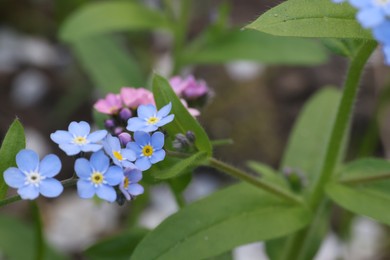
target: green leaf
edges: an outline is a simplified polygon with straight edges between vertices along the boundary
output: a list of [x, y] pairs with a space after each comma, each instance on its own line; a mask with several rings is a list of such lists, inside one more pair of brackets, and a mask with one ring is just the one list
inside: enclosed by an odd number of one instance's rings
[[[32, 259], [35, 254], [36, 248], [36, 242], [34, 236], [34, 232], [33, 228], [20, 221], [14, 217], [4, 215], [0, 215], [0, 254], [2, 259]], [[55, 259], [61, 260], [67, 258], [47, 246], [46, 246], [44, 259], [50, 260]]]
[[111, 92], [118, 93], [120, 88], [123, 86], [142, 86], [145, 81], [141, 72], [135, 60], [116, 42], [108, 36], [95, 36], [74, 42], [73, 47], [82, 65], [87, 72], [94, 84], [100, 89], [103, 94]]
[[[375, 219], [386, 224], [390, 225], [390, 209], [388, 206], [390, 202], [390, 180], [386, 179], [376, 178], [376, 176], [380, 176], [389, 175], [390, 171], [390, 161], [370, 158], [368, 159], [363, 159], [352, 162], [347, 165], [340, 170], [338, 178], [329, 183], [326, 187], [326, 191], [330, 198], [343, 207], [355, 213], [367, 216]], [[370, 178], [372, 182], [363, 182], [369, 180]]]
[[326, 150], [337, 109], [341, 94], [338, 90], [331, 88], [325, 88], [318, 93], [306, 103], [296, 123], [295, 124], [282, 160], [281, 169], [289, 168], [303, 172], [310, 182], [314, 181], [318, 176], [325, 158]]
[[208, 157], [212, 155], [212, 146], [208, 137], [206, 133], [195, 118], [192, 116], [190, 114], [180, 101], [176, 94], [175, 94], [167, 80], [161, 76], [155, 74], [153, 80], [153, 92], [157, 106], [160, 108], [166, 105], [170, 102], [172, 103], [172, 109], [171, 113], [175, 115], [175, 119], [170, 123], [163, 128], [167, 130], [169, 135], [173, 137], [178, 133], [185, 133], [188, 131], [192, 131], [195, 135], [196, 139], [195, 141], [195, 145], [198, 150], [202, 152], [206, 152]]
[[284, 188], [289, 188], [289, 186], [285, 178], [278, 173], [277, 171], [273, 169], [269, 166], [255, 161], [248, 161], [247, 164], [248, 167], [257, 173], [261, 175], [259, 176], [265, 180], [278, 185]]
[[160, 28], [165, 29], [170, 28], [170, 25], [166, 17], [158, 11], [150, 9], [133, 1], [108, 1], [104, 2], [99, 2], [86, 5], [82, 8], [76, 10], [64, 23], [60, 29], [60, 38], [65, 41], [69, 42], [73, 42], [76, 40], [89, 37], [118, 31], [131, 30], [147, 30]]
[[262, 14], [257, 20], [245, 27], [255, 29], [263, 32], [281, 36], [315, 37], [340, 38], [373, 39], [369, 30], [364, 30], [356, 20], [355, 17], [356, 10], [347, 3], [341, 4], [336, 4], [329, 0], [290, 0], [284, 2]]
[[189, 169], [191, 169], [203, 163], [207, 158], [207, 153], [205, 152], [199, 152], [194, 154], [187, 158], [179, 160], [179, 161], [168, 169], [164, 170], [154, 173], [154, 177], [158, 179], [167, 179], [172, 178], [184, 173]]
[[8, 187], [4, 180], [2, 176], [5, 170], [11, 167], [17, 166], [15, 159], [16, 155], [20, 150], [25, 148], [25, 144], [26, 142], [25, 138], [24, 129], [22, 125], [18, 119], [15, 119], [11, 125], [2, 143], [0, 150], [0, 175], [1, 173], [0, 182], [0, 199], [4, 199], [7, 193]]
[[353, 58], [356, 54], [356, 53], [359, 48], [364, 42], [363, 40], [349, 39], [343, 39], [327, 38], [323, 38], [321, 41], [326, 47], [335, 53], [343, 56]]
[[195, 42], [186, 49], [180, 58], [184, 64], [207, 64], [224, 63], [236, 60], [243, 60], [256, 61], [269, 64], [317, 64], [325, 62], [328, 59], [324, 48], [317, 42], [305, 39], [288, 37], [278, 37], [252, 30], [242, 31], [235, 29], [221, 33], [209, 33], [204, 35], [203, 38]]
[[185, 259], [189, 257], [193, 259], [202, 259], [218, 255], [240, 245], [250, 243], [255, 241], [271, 239], [289, 234], [307, 225], [311, 217], [310, 213], [303, 205], [291, 205], [248, 184], [238, 184], [217, 192], [206, 198], [187, 206], [167, 219], [144, 238], [135, 250], [131, 259]]
[[127, 231], [116, 236], [111, 237], [98, 242], [93, 245], [85, 250], [84, 254], [90, 259], [96, 260], [113, 259], [122, 260], [129, 259], [129, 257], [132, 253], [134, 249], [137, 245], [142, 239], [150, 230], [145, 229], [138, 228]]

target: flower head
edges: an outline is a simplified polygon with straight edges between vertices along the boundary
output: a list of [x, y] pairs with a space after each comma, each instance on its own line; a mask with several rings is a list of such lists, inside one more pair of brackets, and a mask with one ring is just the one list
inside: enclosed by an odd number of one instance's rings
[[68, 156], [79, 154], [81, 151], [86, 152], [96, 152], [102, 148], [100, 142], [107, 134], [107, 130], [100, 130], [90, 133], [90, 125], [84, 121], [78, 122], [71, 122], [68, 128], [68, 131], [58, 130], [50, 135], [50, 137], [55, 143], [59, 144], [60, 149], [62, 149]]
[[174, 119], [174, 114], [169, 115], [172, 106], [170, 102], [169, 104], [163, 107], [158, 111], [154, 105], [140, 105], [137, 111], [139, 117], [133, 117], [128, 120], [127, 130], [135, 132], [136, 131], [140, 131], [151, 132], [156, 130], [160, 127], [170, 122]]
[[137, 196], [143, 194], [144, 192], [144, 188], [139, 184], [138, 183], [142, 178], [142, 173], [139, 169], [135, 168], [131, 169], [129, 168], [125, 170], [124, 174], [124, 178], [122, 182], [120, 183], [119, 187], [121, 191], [126, 198], [127, 200], [131, 200], [133, 196]]
[[99, 112], [110, 115], [117, 114], [118, 112], [122, 107], [122, 102], [120, 96], [120, 95], [110, 93], [106, 95], [107, 96], [103, 99], [99, 99], [94, 105], [94, 108]]
[[9, 167], [4, 173], [4, 180], [10, 187], [18, 189], [17, 191], [21, 198], [32, 200], [37, 198], [41, 194], [46, 197], [52, 198], [60, 195], [63, 190], [62, 184], [57, 179], [51, 178], [58, 174], [61, 169], [61, 162], [57, 156], [53, 154], [49, 154], [40, 161], [37, 153], [31, 150], [25, 149], [19, 152], [16, 156], [16, 163], [18, 167]]
[[128, 107], [132, 109], [136, 109], [138, 106], [143, 105], [151, 104], [154, 105], [155, 103], [153, 95], [153, 93], [146, 89], [142, 88], [121, 87], [120, 96], [121, 98], [123, 103]]
[[209, 89], [207, 85], [204, 81], [196, 81], [196, 80], [191, 74], [189, 77], [183, 78], [177, 76], [170, 79], [170, 83], [172, 87], [175, 92], [179, 97], [183, 97], [190, 100], [196, 99], [205, 95], [209, 92]]
[[131, 162], [136, 160], [136, 156], [134, 151], [126, 148], [124, 150], [121, 146], [120, 139], [109, 134], [105, 139], [103, 142], [104, 149], [105, 151], [111, 158], [116, 165], [127, 168], [130, 167], [134, 167], [134, 164]]
[[134, 135], [135, 142], [130, 142], [127, 144], [127, 148], [132, 149], [136, 154], [137, 158], [135, 162], [135, 166], [142, 171], [149, 169], [151, 165], [163, 160], [165, 157], [165, 151], [162, 149], [164, 145], [164, 135], [160, 132], [155, 132], [151, 137], [148, 133], [140, 131], [136, 131]]
[[92, 198], [96, 194], [100, 198], [107, 201], [112, 202], [116, 200], [117, 195], [115, 190], [113, 186], [120, 184], [124, 177], [122, 168], [115, 166], [110, 166], [109, 158], [105, 155], [103, 151], [100, 151], [93, 153], [89, 161], [84, 158], [80, 158], [76, 160], [74, 168], [76, 173], [79, 178], [77, 183], [77, 187], [78, 195], [82, 198]]
[[350, 4], [358, 9], [358, 13], [357, 13], [356, 17], [360, 23], [364, 28], [373, 28], [379, 25], [386, 20], [390, 13], [390, 0], [349, 0]]

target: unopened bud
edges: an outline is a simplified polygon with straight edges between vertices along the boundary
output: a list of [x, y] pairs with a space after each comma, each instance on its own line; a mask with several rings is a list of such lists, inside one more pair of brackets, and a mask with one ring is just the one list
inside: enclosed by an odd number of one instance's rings
[[120, 134], [123, 132], [123, 128], [121, 127], [116, 127], [114, 130], [114, 135], [118, 136]]
[[191, 131], [187, 131], [186, 134], [186, 138], [187, 138], [189, 142], [194, 143], [196, 138], [195, 133]]
[[115, 121], [112, 119], [109, 119], [105, 120], [104, 124], [106, 129], [111, 129], [115, 127]]
[[119, 113], [119, 118], [120, 116], [121, 120], [126, 121], [131, 117], [132, 117], [132, 113], [130, 109], [128, 108], [125, 108], [121, 109]]
[[126, 146], [128, 142], [132, 141], [131, 140], [131, 137], [129, 133], [125, 132], [123, 132], [119, 134], [118, 137], [122, 145], [122, 146]]

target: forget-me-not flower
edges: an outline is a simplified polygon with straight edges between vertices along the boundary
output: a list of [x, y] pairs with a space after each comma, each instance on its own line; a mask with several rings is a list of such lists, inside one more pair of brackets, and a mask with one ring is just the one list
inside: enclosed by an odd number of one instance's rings
[[373, 28], [379, 25], [386, 20], [389, 15], [390, 17], [390, 0], [349, 0], [350, 4], [358, 9], [358, 13], [357, 13], [356, 17], [360, 23], [364, 28]]
[[115, 137], [109, 134], [103, 141], [103, 146], [105, 151], [111, 158], [116, 165], [127, 168], [130, 167], [135, 167], [133, 163], [132, 162], [136, 160], [136, 155], [134, 151], [130, 149], [120, 147], [122, 146], [118, 137]]
[[9, 167], [4, 173], [4, 181], [11, 187], [17, 189], [17, 193], [21, 196], [22, 199], [27, 199], [32, 200], [37, 198], [41, 194], [46, 197], [52, 198], [58, 196], [62, 193], [63, 189], [61, 182], [53, 178], [54, 176], [58, 174], [61, 169], [61, 162], [57, 156], [53, 154], [46, 155], [41, 162], [37, 153], [31, 150], [25, 149], [19, 152], [16, 156], [16, 163], [18, 167]]
[[135, 166], [142, 171], [149, 169], [151, 165], [163, 160], [165, 157], [165, 151], [162, 149], [164, 145], [164, 134], [160, 132], [155, 132], [151, 137], [149, 133], [138, 131], [134, 133], [134, 138], [135, 142], [129, 142], [126, 147], [135, 151], [137, 158], [135, 162]]
[[116, 192], [113, 186], [117, 185], [121, 183], [124, 177], [122, 168], [117, 166], [110, 166], [110, 162], [108, 157], [104, 153], [101, 149], [100, 151], [93, 153], [89, 161], [84, 158], [80, 158], [76, 160], [74, 168], [76, 173], [79, 178], [77, 183], [77, 187], [78, 195], [82, 198], [92, 198], [96, 194], [100, 198], [110, 202], [114, 202], [117, 196]]
[[170, 122], [174, 119], [174, 114], [169, 115], [172, 106], [170, 102], [169, 104], [163, 107], [158, 111], [155, 106], [150, 104], [148, 105], [139, 105], [137, 112], [138, 117], [133, 117], [128, 120], [127, 130], [135, 132], [136, 131], [152, 132], [156, 130], [160, 127]]
[[131, 200], [133, 196], [137, 196], [143, 194], [144, 192], [144, 188], [139, 184], [138, 183], [142, 178], [142, 173], [139, 169], [135, 168], [131, 169], [132, 168], [129, 168], [125, 170], [124, 174], [124, 178], [119, 187], [121, 191], [127, 200]]
[[107, 130], [100, 130], [90, 133], [90, 126], [87, 122], [83, 121], [78, 123], [73, 121], [69, 124], [68, 131], [58, 130], [50, 135], [50, 137], [55, 143], [59, 144], [60, 149], [62, 149], [68, 156], [75, 155], [81, 152], [95, 152], [103, 148], [100, 142], [104, 139], [107, 134]]

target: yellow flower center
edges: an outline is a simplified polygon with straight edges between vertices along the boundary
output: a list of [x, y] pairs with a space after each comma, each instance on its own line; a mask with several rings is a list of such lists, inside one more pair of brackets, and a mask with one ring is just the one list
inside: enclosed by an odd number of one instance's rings
[[95, 171], [95, 172], [92, 173], [91, 179], [92, 183], [98, 185], [102, 183], [103, 183], [104, 179], [104, 177], [102, 173], [100, 172]]
[[125, 177], [123, 186], [124, 186], [125, 189], [127, 189], [129, 185], [130, 182], [129, 181], [128, 177]]
[[154, 151], [152, 146], [150, 145], [145, 145], [142, 149], [142, 153], [143, 155], [148, 157], [152, 155]]
[[123, 159], [123, 156], [121, 155], [120, 151], [114, 151], [113, 153], [114, 157], [120, 161], [124, 160]]
[[83, 145], [87, 143], [87, 139], [86, 138], [81, 136], [78, 136], [74, 138], [73, 141], [75, 144], [79, 145]]
[[158, 123], [160, 119], [157, 117], [153, 116], [147, 119], [147, 123], [151, 125]]

